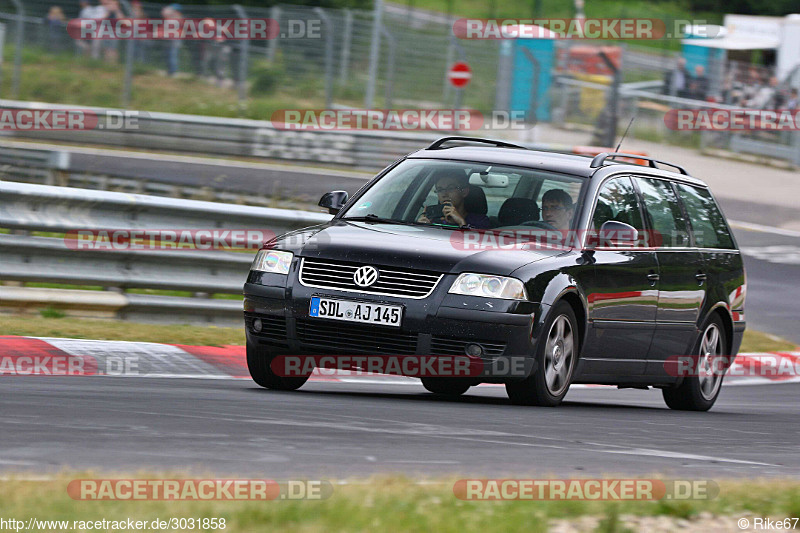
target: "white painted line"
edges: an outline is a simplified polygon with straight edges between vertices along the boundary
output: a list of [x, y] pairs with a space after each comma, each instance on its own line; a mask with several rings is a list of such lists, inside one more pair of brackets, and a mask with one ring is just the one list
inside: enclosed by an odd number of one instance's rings
[[800, 231], [791, 230], [770, 226], [733, 220], [728, 220], [731, 226], [736, 229], [741, 229], [749, 231], [753, 231], [793, 237], [800, 237]]
[[775, 464], [735, 459], [729, 459], [717, 456], [708, 456], [663, 450], [638, 448], [624, 450], [597, 450], [598, 452], [615, 454], [630, 455], [636, 455], [656, 457], [680, 459], [688, 459], [709, 462], [713, 461], [740, 464], [746, 464], [762, 466], [780, 466]]
[[31, 148], [78, 153], [88, 155], [150, 160], [169, 162], [198, 164], [228, 168], [268, 169], [275, 170], [294, 171], [323, 176], [336, 176], [367, 180], [373, 178], [374, 174], [364, 173], [353, 171], [303, 166], [287, 164], [251, 162], [220, 158], [211, 158], [196, 156], [157, 153], [82, 147], [70, 145], [51, 144], [28, 142], [13, 142], [4, 140], [0, 142], [0, 147]]

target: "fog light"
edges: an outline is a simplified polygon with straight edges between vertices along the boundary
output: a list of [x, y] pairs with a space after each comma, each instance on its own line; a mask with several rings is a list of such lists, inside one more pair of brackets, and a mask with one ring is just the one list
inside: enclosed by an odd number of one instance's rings
[[466, 345], [465, 349], [465, 353], [470, 356], [479, 357], [483, 355], [483, 350], [482, 346], [478, 344], [471, 343]]
[[262, 320], [260, 318], [256, 318], [253, 322], [253, 331], [259, 334], [262, 330], [263, 324], [262, 325]]

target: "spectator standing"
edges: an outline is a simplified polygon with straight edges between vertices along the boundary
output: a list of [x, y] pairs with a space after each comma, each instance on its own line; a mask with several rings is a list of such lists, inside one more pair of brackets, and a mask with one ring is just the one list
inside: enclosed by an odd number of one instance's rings
[[66, 18], [61, 7], [57, 6], [51, 6], [45, 19], [47, 30], [47, 49], [52, 52], [61, 52], [64, 39], [66, 24]]
[[666, 93], [672, 96], [685, 97], [689, 78], [690, 78], [688, 71], [686, 68], [686, 58], [680, 57], [675, 68], [668, 72], [665, 82]]
[[786, 104], [786, 108], [790, 110], [797, 110], [800, 106], [800, 101], [798, 98], [798, 88], [792, 88], [790, 92], [789, 98]]
[[[108, 20], [113, 23], [117, 20], [125, 18], [121, 10], [118, 0], [101, 0], [101, 4], [105, 12], [104, 20]], [[118, 51], [118, 41], [114, 39], [103, 39], [102, 44], [103, 56], [106, 62], [117, 63], [119, 54]]]
[[765, 85], [758, 89], [754, 96], [748, 102], [748, 106], [752, 108], [759, 109], [777, 108], [781, 106], [783, 102], [783, 98], [778, 91], [778, 83], [777, 78], [773, 76], [769, 80]]
[[697, 65], [695, 68], [695, 75], [691, 80], [689, 84], [689, 97], [698, 100], [705, 100], [708, 92], [709, 85], [707, 77], [705, 75], [705, 70], [703, 66]]
[[[180, 40], [176, 39], [168, 40], [167, 42], [166, 54], [167, 74], [171, 77], [176, 75], [179, 67], [179, 62]], [[162, 9], [162, 18], [167, 19], [183, 19], [180, 4], [172, 4]]]
[[[102, 0], [101, 3], [93, 7], [86, 18], [89, 18], [98, 20], [105, 19], [108, 14]], [[99, 59], [100, 57], [103, 40], [99, 39], [91, 39], [91, 57], [94, 59]]]
[[[223, 87], [228, 84], [228, 80], [227, 75], [229, 67], [231, 54], [232, 53], [231, 46], [221, 34], [215, 40], [212, 45], [212, 70], [218, 86]], [[221, 21], [215, 22], [219, 25]]]

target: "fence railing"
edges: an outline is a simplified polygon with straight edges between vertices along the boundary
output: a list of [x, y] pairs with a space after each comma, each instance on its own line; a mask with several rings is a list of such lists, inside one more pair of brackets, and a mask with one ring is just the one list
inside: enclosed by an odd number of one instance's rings
[[[251, 230], [266, 238], [292, 230], [326, 222], [331, 216], [317, 213], [176, 199], [0, 181], [0, 227], [12, 233], [0, 234], [0, 280], [16, 284], [0, 286], [0, 308], [58, 308], [102, 311], [119, 318], [166, 322], [199, 322], [232, 325], [241, 321], [241, 302], [237, 300], [213, 299], [212, 295], [240, 294], [254, 254], [217, 250], [183, 250], [137, 249], [127, 246], [89, 247], [84, 249], [66, 238], [78, 230], [134, 230]], [[105, 288], [107, 291], [32, 287], [19, 287], [17, 283], [42, 283]], [[130, 293], [127, 289], [150, 289], [156, 291], [182, 291], [193, 293], [195, 297]]]
[[[661, 94], [657, 92], [660, 88], [660, 82], [641, 82], [621, 84], [618, 96], [620, 123], [624, 127], [632, 116], [637, 117], [628, 134], [632, 138], [656, 141], [672, 141], [678, 143], [686, 143], [693, 140], [696, 148], [716, 148], [786, 161], [800, 166], [800, 131], [696, 131], [693, 137], [690, 131], [677, 131], [669, 129], [664, 117], [672, 109], [711, 110], [723, 110], [754, 114], [759, 110]], [[596, 127], [607, 107], [610, 85], [558, 76], [555, 83], [553, 116], [555, 125], [571, 125], [591, 129]]]
[[[451, 17], [405, 6], [386, 4], [379, 16], [372, 10], [335, 9], [296, 5], [277, 5], [269, 7], [226, 5], [181, 5], [181, 15], [186, 18], [271, 18], [279, 22], [280, 39], [244, 41], [230, 40], [222, 42], [147, 40], [128, 42], [110, 41], [89, 43], [73, 40], [66, 32], [66, 21], [80, 17], [81, 9], [79, 0], [62, 0], [56, 4], [63, 10], [65, 21], [61, 23], [47, 21], [46, 16], [54, 4], [48, 0], [26, 0], [23, 26], [26, 46], [57, 52], [84, 54], [123, 66], [126, 71], [120, 93], [120, 106], [128, 107], [132, 89], [129, 81], [141, 73], [162, 71], [166, 75], [191, 76], [237, 92], [241, 103], [248, 97], [267, 95], [276, 90], [321, 102], [327, 107], [338, 105], [375, 108], [400, 107], [450, 107], [461, 97], [464, 106], [484, 111], [492, 110], [499, 94], [507, 94], [510, 88], [497, 74], [501, 43], [493, 40], [466, 40], [454, 38]], [[668, 52], [656, 50], [626, 50], [624, 65], [632, 80], [662, 78]], [[459, 97], [447, 80], [447, 71], [454, 61], [468, 61], [473, 73], [472, 80]], [[133, 14], [125, 12], [125, 16], [160, 18], [165, 4], [142, 2]], [[17, 21], [17, 14], [8, 1], [0, 0], [0, 20]], [[10, 23], [8, 43], [12, 43], [18, 30]]]

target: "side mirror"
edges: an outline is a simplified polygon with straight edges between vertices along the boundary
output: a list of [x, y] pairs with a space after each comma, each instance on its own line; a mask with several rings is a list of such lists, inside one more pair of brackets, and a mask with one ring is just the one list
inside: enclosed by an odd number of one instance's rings
[[598, 238], [597, 247], [634, 247], [637, 243], [639, 238], [639, 234], [637, 230], [629, 224], [612, 220], [603, 223], [600, 229]]
[[349, 196], [346, 191], [333, 191], [324, 194], [319, 201], [318, 205], [323, 208], [327, 208], [330, 214], [337, 214], [346, 203]]

